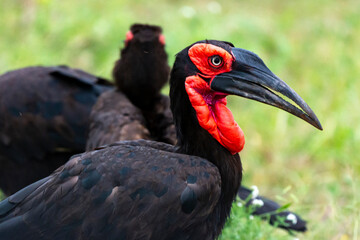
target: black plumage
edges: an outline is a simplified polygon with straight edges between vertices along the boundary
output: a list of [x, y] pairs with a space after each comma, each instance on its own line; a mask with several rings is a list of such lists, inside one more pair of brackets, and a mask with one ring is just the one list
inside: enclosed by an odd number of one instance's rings
[[0, 187], [6, 194], [10, 194], [35, 181], [50, 174], [58, 167], [65, 163], [69, 157], [77, 153], [84, 151], [89, 122], [89, 117], [92, 106], [96, 101], [99, 95], [110, 88], [110, 84], [105, 80], [77, 69], [69, 68], [65, 66], [55, 67], [30, 67], [9, 72], [0, 76]]
[[[170, 69], [167, 62], [167, 55], [165, 51], [165, 41], [160, 27], [151, 25], [137, 24], [131, 25], [130, 32], [132, 33], [131, 37], [127, 36], [126, 45], [121, 51], [119, 60], [116, 61], [113, 71], [113, 76], [118, 90], [123, 91], [133, 104], [142, 109], [152, 110], [154, 104], [160, 96], [160, 90], [168, 80]], [[132, 69], [136, 69], [136, 71], [129, 71], [130, 65]]]
[[[139, 135], [144, 139], [152, 139], [172, 143], [175, 138], [175, 132], [172, 120], [168, 97], [160, 94], [160, 89], [168, 81], [169, 69], [160, 27], [148, 25], [134, 24], [129, 31], [133, 34], [133, 39], [127, 41], [126, 46], [121, 52], [121, 58], [116, 62], [113, 73], [116, 84], [116, 89], [111, 82], [80, 70], [64, 66], [50, 67], [30, 67], [9, 72], [0, 76], [0, 188], [8, 195], [37, 180], [50, 174], [57, 168], [63, 164], [73, 155], [106, 143], [127, 139], [140, 139]], [[107, 121], [117, 121], [110, 129], [109, 123], [104, 130], [102, 125]], [[112, 113], [119, 108], [123, 111], [124, 117]], [[128, 99], [143, 96], [142, 101], [132, 102]], [[115, 134], [106, 134], [114, 131], [119, 131], [121, 138], [115, 138]], [[90, 117], [90, 113], [93, 106], [95, 114]], [[98, 97], [105, 92], [104, 96]]]
[[[0, 235], [14, 239], [49, 239], [95, 239], [100, 238], [117, 239], [214, 239], [219, 235], [230, 212], [231, 206], [240, 185], [242, 173], [239, 154], [233, 154], [199, 125], [197, 117], [184, 88], [185, 78], [201, 73], [204, 69], [199, 70], [188, 57], [189, 46], [178, 54], [172, 71], [170, 92], [171, 106], [178, 135], [178, 143], [176, 147], [163, 143], [143, 140], [122, 142], [93, 151], [77, 155], [47, 178], [24, 189], [0, 203]], [[265, 88], [261, 90], [263, 95], [258, 94], [260, 83], [252, 84], [253, 80], [260, 81], [266, 86], [273, 89], [268, 82], [285, 84], [279, 91], [285, 95], [292, 90], [284, 83], [270, 74], [270, 69], [265, 75], [254, 71], [264, 63], [251, 61], [257, 55], [250, 55], [250, 60], [246, 54], [237, 57], [241, 51], [224, 42], [214, 41], [196, 43], [219, 47], [224, 52], [235, 53], [232, 65], [234, 69], [227, 73], [215, 74], [208, 86], [216, 86], [216, 92], [225, 93], [239, 91], [237, 84], [243, 84], [243, 78], [234, 78], [243, 72], [247, 82], [246, 97], [256, 99], [278, 107], [287, 106], [286, 110], [305, 119], [316, 127], [322, 128], [315, 115], [295, 92], [290, 98], [304, 110], [301, 114], [298, 109], [273, 95]], [[236, 86], [223, 85], [230, 77]], [[241, 66], [239, 74], [237, 63]], [[198, 51], [199, 56], [204, 52]]]
[[[32, 185], [10, 197], [2, 202], [0, 208], [2, 213], [0, 222], [0, 230], [1, 236], [21, 239], [25, 236], [29, 239], [98, 239], [102, 238], [111, 239], [187, 239], [193, 232], [179, 232], [179, 228], [188, 228], [194, 221], [198, 220], [200, 225], [206, 216], [196, 216], [200, 210], [209, 211], [209, 202], [217, 203], [217, 194], [209, 194], [213, 191], [220, 191], [219, 178], [215, 183], [207, 181], [210, 175], [216, 175], [218, 171], [215, 166], [198, 157], [186, 156], [172, 152], [176, 149], [170, 145], [140, 140], [139, 141], [123, 142], [111, 147], [75, 156], [48, 178]], [[188, 178], [197, 178], [191, 184], [186, 182]], [[192, 187], [191, 194], [187, 194], [187, 186]], [[168, 229], [171, 235], [164, 235], [164, 229]], [[142, 177], [141, 181], [135, 180], [135, 176]], [[179, 174], [178, 169], [188, 170]], [[179, 200], [182, 194], [183, 203]], [[197, 194], [195, 200], [192, 194]], [[201, 202], [196, 198], [202, 198]], [[158, 223], [162, 221], [165, 225]]]
[[[3, 95], [3, 104], [9, 111], [2, 111], [7, 121], [6, 127], [2, 128], [3, 136], [10, 141], [13, 150], [7, 151], [2, 151], [2, 178], [1, 185], [5, 192], [9, 194], [31, 182], [49, 174], [68, 159], [73, 154], [84, 151], [84, 141], [87, 134], [85, 130], [90, 121], [90, 131], [86, 149], [91, 150], [99, 146], [122, 140], [149, 139], [175, 144], [176, 138], [168, 97], [160, 94], [160, 89], [167, 81], [169, 69], [163, 42], [158, 41], [161, 35], [161, 28], [155, 26], [135, 24], [130, 29], [133, 35], [132, 39], [126, 41], [126, 46], [121, 52], [120, 58], [115, 64], [113, 75], [117, 85], [117, 89], [111, 89], [110, 84], [104, 80], [79, 70], [63, 67], [35, 67], [18, 70], [2, 76], [4, 87], [11, 83], [18, 88], [9, 90], [12, 95]], [[54, 118], [61, 119], [63, 122], [56, 123], [51, 117], [56, 111], [56, 106], [81, 104], [87, 111], [75, 111], [70, 114], [65, 111], [59, 110]], [[58, 136], [61, 124], [79, 132], [68, 137], [66, 143], [58, 137], [53, 137], [53, 130]], [[276, 203], [268, 200], [265, 205], [254, 212], [255, 215], [261, 215], [275, 210]], [[14, 104], [19, 110], [20, 115], [17, 121], [9, 120], [8, 112], [14, 110]], [[300, 222], [304, 227], [306, 223], [300, 219], [295, 225], [290, 223], [283, 228], [303, 231], [306, 227], [298, 228]], [[238, 194], [244, 201], [248, 194], [248, 188], [240, 186]], [[49, 95], [43, 96], [39, 102], [39, 96], [42, 92], [33, 95], [34, 89], [46, 89]], [[29, 112], [25, 105], [31, 106], [37, 104], [49, 107], [41, 107], [35, 112]], [[74, 95], [75, 91], [80, 91], [83, 96], [69, 99], [61, 97]], [[278, 215], [286, 215], [287, 211], [271, 214], [271, 224]], [[94, 106], [89, 120], [89, 109], [94, 103], [96, 96], [98, 101]], [[21, 155], [21, 162], [13, 159], [13, 153]], [[21, 101], [15, 101], [14, 93], [22, 95]], [[32, 124], [38, 128], [28, 128], [30, 119]], [[108, 89], [103, 94], [99, 98], [98, 94]], [[71, 142], [75, 136], [77, 141]], [[92, 101], [85, 101], [86, 97]]]

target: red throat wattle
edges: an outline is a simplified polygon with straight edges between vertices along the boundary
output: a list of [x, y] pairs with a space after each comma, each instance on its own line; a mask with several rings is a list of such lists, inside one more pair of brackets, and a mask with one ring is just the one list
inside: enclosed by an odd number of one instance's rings
[[200, 126], [206, 130], [222, 145], [229, 150], [231, 154], [239, 153], [244, 147], [245, 140], [243, 132], [236, 122], [230, 110], [226, 106], [227, 102], [226, 95], [222, 95], [212, 91], [207, 83], [200, 76], [191, 76], [186, 78], [185, 84], [185, 88], [188, 94], [191, 103], [195, 110]]
[[[202, 77], [212, 79], [218, 74], [230, 71], [233, 60], [233, 56], [222, 48], [210, 44], [200, 43], [201, 44], [196, 44], [189, 49], [189, 56], [191, 60], [201, 72], [199, 75], [191, 76], [187, 77], [185, 83], [185, 88], [191, 103], [195, 110], [200, 126], [206, 130], [223, 146], [229, 150], [232, 155], [239, 152], [243, 149], [245, 142], [243, 131], [241, 129], [235, 121], [231, 112], [226, 106], [227, 102], [226, 98], [226, 94], [216, 92], [211, 89], [208, 82], [205, 81]], [[223, 61], [221, 65], [214, 66], [209, 59], [214, 56], [219, 56]]]

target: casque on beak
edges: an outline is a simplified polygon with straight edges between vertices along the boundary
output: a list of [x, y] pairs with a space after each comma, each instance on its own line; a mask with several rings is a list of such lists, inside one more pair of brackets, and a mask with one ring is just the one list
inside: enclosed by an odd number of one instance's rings
[[[231, 71], [217, 75], [211, 82], [210, 86], [212, 90], [251, 99], [280, 108], [304, 120], [320, 130], [323, 128], [315, 114], [302, 98], [283, 81], [270, 71], [261, 59], [255, 54], [246, 50], [238, 48], [232, 48], [232, 53], [235, 59], [233, 63]], [[278, 96], [275, 92], [281, 93], [296, 103], [300, 108], [297, 107]]]

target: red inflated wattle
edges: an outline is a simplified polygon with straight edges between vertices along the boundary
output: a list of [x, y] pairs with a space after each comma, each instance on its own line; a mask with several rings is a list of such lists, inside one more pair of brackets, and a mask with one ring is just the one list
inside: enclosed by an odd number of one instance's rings
[[185, 84], [185, 88], [191, 103], [195, 110], [200, 126], [206, 130], [222, 145], [229, 150], [232, 155], [239, 152], [243, 149], [245, 142], [243, 131], [241, 129], [235, 121], [231, 112], [226, 106], [227, 102], [225, 97], [226, 95], [217, 93], [211, 90], [207, 82], [203, 80], [200, 76], [191, 76], [186, 78]]

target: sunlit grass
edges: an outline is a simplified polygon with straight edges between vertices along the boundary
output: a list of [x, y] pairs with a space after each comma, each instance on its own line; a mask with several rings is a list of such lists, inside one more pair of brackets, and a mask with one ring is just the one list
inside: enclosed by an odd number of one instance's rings
[[[322, 0], [287, 1], [273, 0], [264, 2], [244, 1], [211, 2], [207, 1], [134, 1], [116, 0], [100, 1], [2, 0], [0, 4], [0, 73], [13, 69], [30, 65], [41, 65], [67, 64], [108, 78], [128, 27], [136, 21], [162, 25], [166, 38], [170, 63], [177, 52], [194, 41], [205, 39], [217, 39], [231, 41], [238, 47], [246, 48], [258, 54], [275, 74], [284, 80], [303, 97], [318, 116], [324, 128], [322, 133], [303, 121], [277, 109], [244, 99], [230, 98], [229, 105], [246, 137], [245, 149], [241, 154], [244, 167], [244, 184], [257, 185], [262, 189], [262, 194], [276, 198], [285, 189], [290, 189], [285, 196], [277, 198], [281, 202], [292, 201], [291, 210], [295, 210], [309, 221], [309, 231], [304, 236], [299, 234], [299, 239], [360, 239], [359, 221], [360, 217], [360, 179], [360, 145], [360, 116], [359, 112], [360, 100], [360, 17], [360, 2], [356, 0], [340, 1]], [[231, 226], [233, 230], [225, 230], [223, 239], [229, 239], [241, 228], [242, 233], [264, 235], [263, 239], [287, 239], [283, 231], [269, 228], [261, 221], [249, 221], [233, 218]], [[253, 224], [252, 233], [241, 225]]]

